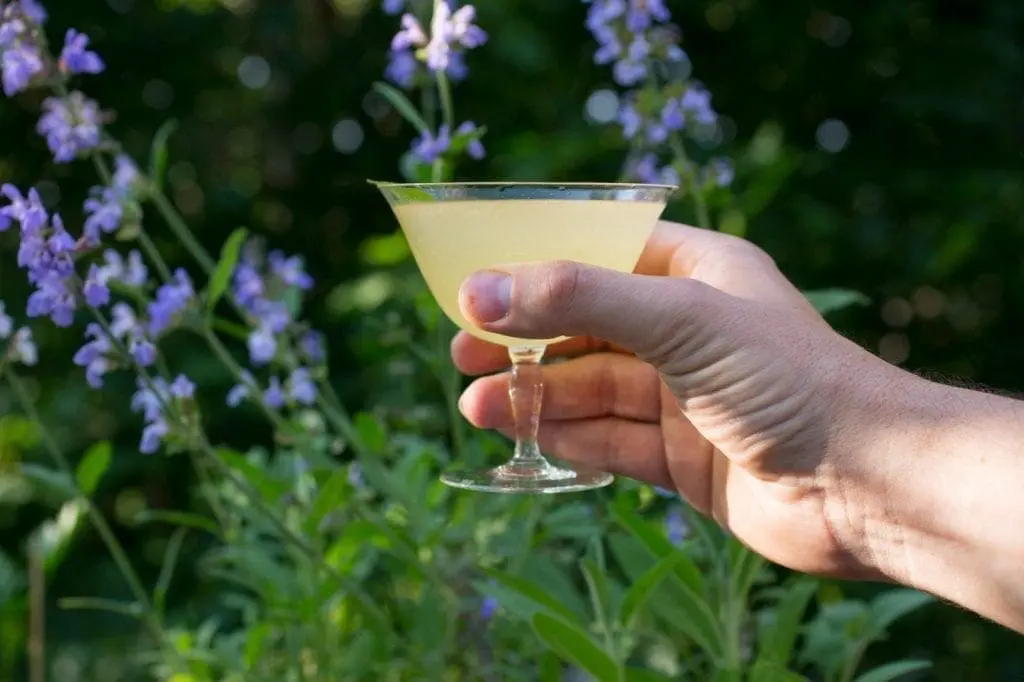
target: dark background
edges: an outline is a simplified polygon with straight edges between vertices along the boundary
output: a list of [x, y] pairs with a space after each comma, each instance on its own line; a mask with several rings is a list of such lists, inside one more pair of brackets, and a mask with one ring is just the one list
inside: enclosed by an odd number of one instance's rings
[[[836, 315], [835, 326], [859, 343], [908, 368], [1012, 392], [1024, 390], [1024, 269], [1024, 4], [1020, 0], [834, 1], [697, 0], [669, 2], [695, 69], [728, 122], [722, 150], [738, 159], [736, 190], [747, 219], [746, 236], [764, 247], [795, 282], [805, 288], [843, 286], [867, 293], [873, 304]], [[110, 130], [145, 164], [151, 138], [168, 118], [179, 121], [169, 149], [168, 192], [207, 248], [216, 252], [229, 231], [242, 224], [289, 251], [303, 255], [318, 283], [310, 301], [310, 317], [330, 335], [337, 383], [353, 407], [389, 399], [379, 366], [390, 357], [373, 344], [366, 323], [404, 300], [354, 295], [352, 285], [371, 273], [409, 271], [361, 245], [370, 237], [390, 234], [396, 227], [385, 203], [364, 184], [365, 178], [398, 179], [397, 158], [407, 147], [412, 133], [383, 102], [367, 94], [386, 66], [385, 48], [398, 22], [363, 0], [213, 1], [58, 0], [50, 3], [52, 41], [70, 25], [88, 32], [110, 69], [77, 84], [115, 113]], [[565, 0], [486, 1], [478, 9], [491, 41], [470, 55], [471, 78], [455, 88], [458, 116], [488, 126], [486, 161], [461, 167], [463, 179], [615, 180], [623, 149], [615, 130], [586, 121], [583, 104], [593, 91], [611, 86], [607, 69], [593, 65], [582, 3]], [[184, 505], [187, 468], [177, 460], [131, 456], [140, 424], [127, 410], [130, 382], [113, 380], [106, 391], [89, 394], [68, 359], [80, 340], [38, 324], [42, 363], [34, 374], [50, 420], [72, 453], [101, 438], [112, 438], [122, 451], [100, 499], [114, 516], [140, 492], [153, 504]], [[937, 660], [935, 680], [1024, 680], [1021, 639], [951, 607], [935, 605], [897, 624], [890, 639], [870, 652], [878, 660], [924, 654]], [[74, 226], [93, 176], [87, 163], [54, 168], [34, 128], [39, 96], [31, 93], [0, 104], [0, 180], [37, 186]], [[52, 596], [121, 590], [97, 540], [87, 536], [78, 541], [50, 589]], [[49, 616], [52, 639], [83, 644], [115, 635], [122, 622], [115, 617], [69, 614], [53, 608]], [[42, 504], [0, 507], [0, 547], [20, 557], [24, 534], [50, 511]], [[10, 310], [21, 311], [26, 288], [14, 266], [14, 240], [0, 235], [0, 291]], [[209, 419], [213, 435], [257, 442], [266, 435], [247, 413], [216, 412]], [[208, 390], [222, 394], [229, 380], [182, 343], [178, 353]], [[172, 262], [186, 258], [157, 217], [149, 216], [147, 226]], [[156, 571], [145, 537], [122, 527], [125, 540], [141, 562]], [[208, 597], [185, 581], [175, 598], [200, 604]], [[841, 120], [850, 137], [838, 152], [827, 132]], [[0, 415], [11, 409], [0, 394]]]

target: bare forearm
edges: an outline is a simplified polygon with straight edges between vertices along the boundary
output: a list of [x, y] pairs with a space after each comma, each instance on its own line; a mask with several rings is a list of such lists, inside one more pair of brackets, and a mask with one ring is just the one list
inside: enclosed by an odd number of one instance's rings
[[880, 465], [887, 477], [885, 496], [866, 517], [867, 546], [873, 545], [888, 577], [945, 598], [1014, 629], [1024, 632], [1024, 494], [1024, 402], [976, 391], [947, 386], [908, 376], [901, 383], [904, 393], [895, 400], [894, 431], [884, 454], [889, 461]]

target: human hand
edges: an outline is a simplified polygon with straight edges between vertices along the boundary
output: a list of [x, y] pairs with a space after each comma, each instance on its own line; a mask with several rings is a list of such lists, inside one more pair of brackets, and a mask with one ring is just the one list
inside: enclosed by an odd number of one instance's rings
[[[773, 561], [802, 571], [851, 577], [877, 577], [882, 572], [863, 536], [859, 502], [879, 493], [885, 466], [869, 462], [871, 433], [885, 408], [874, 398], [897, 378], [889, 366], [834, 332], [763, 251], [742, 239], [663, 221], [656, 229], [633, 275], [572, 263], [525, 264], [472, 275], [462, 287], [462, 314], [487, 331], [528, 338], [576, 337], [550, 347], [546, 356], [568, 359], [544, 368], [545, 393], [539, 437], [542, 450], [557, 457], [677, 490], [698, 510], [708, 513], [750, 547]], [[513, 423], [505, 373], [476, 379], [459, 402], [464, 415], [474, 425], [511, 434]], [[508, 368], [507, 350], [461, 332], [453, 341], [452, 354], [458, 369], [478, 376]]]

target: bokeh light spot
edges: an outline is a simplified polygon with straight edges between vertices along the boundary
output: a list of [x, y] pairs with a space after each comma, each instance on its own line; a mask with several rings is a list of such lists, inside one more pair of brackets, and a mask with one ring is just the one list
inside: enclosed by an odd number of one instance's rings
[[262, 57], [255, 55], [250, 55], [243, 58], [239, 63], [237, 73], [239, 81], [245, 86], [251, 89], [262, 89], [269, 83], [271, 75], [271, 69], [269, 63]]
[[352, 119], [343, 119], [336, 123], [332, 130], [332, 142], [335, 148], [341, 153], [350, 154], [356, 151], [363, 143], [365, 136], [362, 128], [358, 122]]
[[816, 133], [816, 140], [819, 147], [823, 150], [830, 153], [837, 153], [843, 150], [848, 145], [850, 137], [849, 129], [843, 121], [836, 119], [827, 119], [818, 126]]
[[616, 119], [620, 107], [618, 95], [613, 91], [609, 89], [602, 89], [594, 92], [589, 96], [585, 104], [585, 114], [588, 119], [596, 123], [608, 123]]

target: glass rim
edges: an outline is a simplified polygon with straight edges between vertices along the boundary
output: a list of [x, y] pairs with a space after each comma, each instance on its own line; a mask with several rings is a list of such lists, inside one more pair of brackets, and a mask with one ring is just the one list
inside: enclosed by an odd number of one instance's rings
[[461, 188], [484, 187], [534, 187], [547, 189], [562, 188], [602, 190], [643, 189], [677, 190], [681, 187], [677, 185], [652, 183], [591, 182], [519, 181], [464, 181], [442, 182], [405, 182], [381, 181], [366, 179], [367, 183], [379, 187], [420, 188]]

